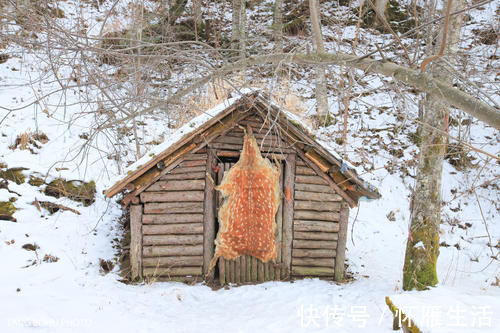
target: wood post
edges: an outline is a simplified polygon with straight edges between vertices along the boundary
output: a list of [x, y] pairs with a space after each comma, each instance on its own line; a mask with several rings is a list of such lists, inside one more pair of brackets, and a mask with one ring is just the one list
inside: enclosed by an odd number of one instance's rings
[[142, 213], [143, 205], [130, 205], [130, 229], [131, 233], [130, 254], [131, 275], [131, 279], [135, 280], [138, 278], [142, 278]]
[[214, 276], [214, 271], [208, 272], [208, 268], [211, 260], [214, 254], [215, 246], [214, 242], [215, 238], [215, 203], [215, 189], [213, 181], [216, 179], [213, 166], [214, 166], [216, 159], [215, 153], [212, 149], [208, 149], [208, 156], [206, 166], [206, 174], [210, 176], [212, 181], [208, 178], [205, 182], [204, 209], [204, 254], [203, 263], [205, 278], [207, 280], [212, 280]]
[[284, 269], [281, 270], [281, 279], [289, 279], [290, 276], [292, 253], [293, 225], [294, 209], [294, 186], [296, 155], [292, 154], [289, 154], [286, 160], [284, 174], [284, 189], [283, 212], [283, 232], [282, 253], [281, 253]]
[[[274, 265], [274, 280], [281, 280], [281, 265], [283, 237], [283, 204], [285, 199], [283, 192], [280, 200], [280, 204], [277, 212], [276, 219], [276, 230], [275, 237], [277, 244], [278, 250], [277, 248], [277, 252], [276, 263], [279, 265]], [[282, 171], [280, 175], [280, 180], [279, 184], [280, 192], [282, 192], [283, 186], [283, 180], [284, 172]], [[281, 167], [283, 170], [283, 163], [281, 163]]]
[[343, 203], [341, 209], [340, 214], [340, 218], [338, 238], [337, 244], [335, 264], [334, 271], [334, 278], [336, 281], [340, 281], [344, 279], [344, 266], [346, 246], [347, 231], [349, 214], [349, 207], [347, 203]]

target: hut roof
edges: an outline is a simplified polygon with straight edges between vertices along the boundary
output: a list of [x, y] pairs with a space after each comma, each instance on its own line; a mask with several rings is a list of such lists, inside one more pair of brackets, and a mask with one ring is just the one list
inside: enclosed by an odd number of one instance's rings
[[340, 158], [341, 157], [313, 138], [301, 124], [298, 117], [274, 104], [268, 96], [258, 91], [253, 91], [234, 98], [229, 99], [209, 110], [182, 126], [161, 144], [157, 146], [128, 168], [115, 184], [105, 191], [106, 197], [111, 197], [126, 188], [132, 191], [131, 195], [137, 195], [148, 186], [177, 165], [185, 154], [193, 153], [207, 145], [211, 140], [237, 125], [238, 119], [232, 112], [238, 109], [247, 111], [254, 110], [264, 119], [269, 120], [273, 125], [274, 131], [280, 132], [281, 136], [294, 145], [303, 156], [313, 162], [316, 169], [329, 175], [332, 180], [332, 184], [352, 207], [357, 204], [360, 197], [365, 197], [369, 199], [376, 199], [381, 196], [377, 189], [360, 178], [354, 168]]

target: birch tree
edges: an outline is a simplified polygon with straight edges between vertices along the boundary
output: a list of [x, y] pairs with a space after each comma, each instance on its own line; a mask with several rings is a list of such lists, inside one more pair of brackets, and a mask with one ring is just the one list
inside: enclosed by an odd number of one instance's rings
[[[326, 66], [320, 65], [315, 68], [316, 78], [316, 87], [315, 91], [317, 104], [316, 107], [321, 124], [325, 124], [328, 116], [328, 105], [326, 81]], [[324, 45], [321, 28], [321, 22], [319, 4], [319, 0], [309, 0], [309, 5], [312, 30], [312, 40], [315, 54], [321, 54], [325, 53]]]
[[246, 54], [246, 4], [245, 0], [232, 0], [232, 24], [231, 43], [231, 47], [238, 55], [239, 60], [244, 59]]
[[[443, 93], [438, 91], [433, 94], [427, 93], [425, 96], [423, 113], [420, 120], [422, 124], [419, 130], [421, 134], [421, 141], [416, 183], [412, 205], [412, 214], [403, 272], [403, 290], [410, 290], [414, 289], [423, 290], [438, 283], [436, 268], [437, 259], [439, 254], [439, 234], [441, 213], [441, 182], [444, 156], [446, 147], [445, 138], [442, 133], [446, 133], [446, 121], [449, 106], [439, 95]], [[463, 22], [463, 14], [450, 17], [449, 13], [465, 8], [465, 0], [448, 0], [446, 5], [447, 17], [440, 30], [437, 42], [434, 47], [428, 48], [432, 51], [422, 63], [421, 70], [426, 70], [435, 78], [451, 84], [452, 78], [447, 70], [444, 70], [439, 60], [441, 56], [446, 57], [448, 62], [452, 62], [457, 50], [460, 32]]]
[[276, 0], [274, 9], [273, 18], [273, 24], [274, 52], [279, 53], [283, 52], [283, 0]]

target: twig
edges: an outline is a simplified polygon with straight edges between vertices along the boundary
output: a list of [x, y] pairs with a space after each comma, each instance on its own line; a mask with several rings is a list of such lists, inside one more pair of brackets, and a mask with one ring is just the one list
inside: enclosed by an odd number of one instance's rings
[[443, 34], [441, 46], [438, 54], [436, 55], [432, 55], [424, 59], [421, 65], [421, 71], [423, 72], [425, 71], [425, 67], [431, 62], [442, 57], [443, 56], [447, 40], [448, 28], [450, 16], [451, 9], [453, 1], [454, 0], [448, 0], [446, 13], [444, 25], [443, 30]]

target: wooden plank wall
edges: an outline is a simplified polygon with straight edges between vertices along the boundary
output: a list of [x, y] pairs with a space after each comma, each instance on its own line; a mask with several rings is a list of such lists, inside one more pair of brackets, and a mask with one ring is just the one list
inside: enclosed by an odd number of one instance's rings
[[307, 166], [301, 158], [297, 156], [295, 175], [295, 193], [293, 231], [292, 260], [292, 277], [316, 276], [327, 277], [333, 277], [339, 232], [342, 204], [343, 198], [336, 193], [322, 177], [318, 176], [314, 170]]
[[[256, 139], [257, 143], [261, 148], [261, 152], [266, 153], [284, 154], [289, 153], [293, 153], [293, 149], [281, 138], [276, 133], [276, 129], [269, 129], [269, 124], [263, 122], [261, 118], [255, 115], [254, 116], [250, 116], [239, 122], [240, 126], [246, 129], [248, 125], [252, 128], [253, 134]], [[214, 139], [209, 145], [212, 148], [220, 150], [227, 150], [242, 151], [244, 131], [239, 127], [235, 127], [223, 136]]]
[[203, 267], [203, 253], [204, 229], [203, 220], [205, 189], [205, 178], [207, 162], [207, 153], [204, 149], [195, 154], [189, 154], [178, 166], [151, 185], [146, 190], [140, 194], [140, 200], [143, 204], [142, 227], [143, 234], [142, 238], [143, 250], [142, 268], [144, 276], [163, 279], [180, 280], [201, 279]]

